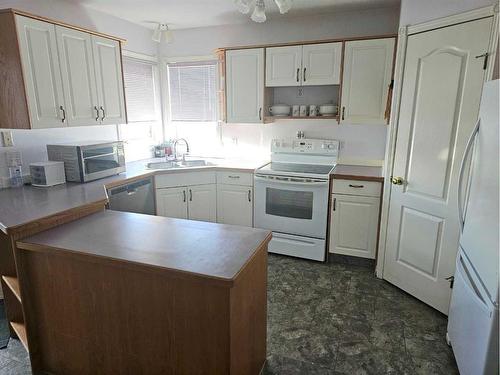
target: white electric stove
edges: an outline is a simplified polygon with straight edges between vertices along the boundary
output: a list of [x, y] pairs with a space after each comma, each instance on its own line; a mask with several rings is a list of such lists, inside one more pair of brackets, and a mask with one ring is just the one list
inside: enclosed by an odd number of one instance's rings
[[255, 170], [255, 190], [254, 223], [256, 227], [272, 230], [273, 237], [268, 247], [269, 252], [287, 255], [320, 261], [326, 261], [326, 239], [329, 185], [330, 175], [338, 160], [339, 142], [335, 140], [303, 139], [274, 139], [271, 146], [271, 162]]

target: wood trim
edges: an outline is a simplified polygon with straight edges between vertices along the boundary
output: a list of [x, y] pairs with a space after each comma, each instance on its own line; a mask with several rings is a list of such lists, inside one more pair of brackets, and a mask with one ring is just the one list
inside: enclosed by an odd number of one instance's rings
[[16, 334], [27, 351], [29, 352], [27, 336], [25, 325], [23, 323], [15, 322], [10, 322], [10, 325]]
[[0, 13], [0, 81], [2, 82], [0, 86], [0, 128], [13, 129], [31, 129], [30, 121], [24, 77], [22, 66], [15, 20], [14, 16], [10, 13]]
[[371, 35], [355, 37], [351, 37], [331, 39], [325, 39], [304, 41], [290, 42], [270, 44], [255, 45], [239, 46], [225, 47], [215, 49], [216, 53], [222, 51], [246, 49], [277, 47], [304, 45], [330, 43], [343, 42], [359, 40], [380, 39], [389, 38], [393, 38], [397, 36], [397, 34], [381, 34], [379, 35]]
[[19, 284], [17, 277], [9, 276], [2, 276], [2, 278], [4, 282], [9, 288], [18, 300], [22, 303]]
[[18, 15], [31, 18], [50, 23], [60, 26], [80, 31], [94, 35], [118, 41], [121, 43], [126, 43], [126, 39], [99, 32], [74, 25], [64, 22], [55, 20], [47, 17], [35, 15], [31, 13], [24, 11], [12, 8], [5, 9], [0, 9], [0, 13], [10, 13], [14, 15]]
[[347, 41], [343, 41], [342, 44], [341, 60], [340, 73], [340, 78], [339, 93], [337, 106], [338, 108], [337, 118], [337, 122], [340, 126], [342, 119], [342, 94], [343, 90], [344, 72], [345, 49], [346, 42]]

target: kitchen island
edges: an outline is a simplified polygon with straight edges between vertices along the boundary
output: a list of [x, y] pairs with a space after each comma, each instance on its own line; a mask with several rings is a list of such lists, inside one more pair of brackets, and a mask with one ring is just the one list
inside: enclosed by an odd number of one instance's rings
[[152, 373], [258, 374], [264, 364], [266, 355], [266, 316], [267, 246], [271, 232], [259, 229], [111, 211], [103, 211], [40, 233], [17, 242], [16, 253], [20, 292], [23, 301], [27, 342], [34, 372], [70, 374], [121, 373], [125, 374]]

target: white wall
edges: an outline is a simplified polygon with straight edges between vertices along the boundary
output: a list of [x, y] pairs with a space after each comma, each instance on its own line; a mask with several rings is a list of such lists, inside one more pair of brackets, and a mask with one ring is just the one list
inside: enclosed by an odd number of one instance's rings
[[495, 4], [498, 4], [498, 0], [401, 0], [401, 4], [400, 25], [412, 25], [439, 18], [448, 16]]
[[[124, 49], [150, 55], [157, 55], [158, 45], [151, 40], [151, 30], [107, 14], [98, 12], [69, 1], [57, 0], [0, 0], [0, 8], [14, 8], [67, 23], [127, 39]], [[13, 138], [15, 146], [22, 151], [23, 157], [24, 173], [28, 173], [28, 164], [35, 161], [46, 160], [46, 144], [86, 140], [117, 140], [117, 126], [110, 125], [106, 126], [99, 126], [79, 127], [63, 129], [13, 130]]]
[[[286, 21], [276, 20], [262, 24], [252, 23], [247, 24], [180, 30], [173, 32], [174, 39], [173, 43], [161, 46], [160, 51], [164, 57], [202, 56], [212, 54], [216, 48], [225, 47], [314, 40], [397, 33], [399, 22], [399, 8], [387, 8], [350, 12], [346, 12], [296, 18], [286, 18]], [[373, 160], [383, 160], [384, 155], [387, 126], [357, 125], [339, 125], [333, 120], [290, 120], [269, 124], [258, 125], [252, 124], [223, 124], [221, 128], [222, 138], [226, 151], [232, 154], [248, 157], [269, 153], [270, 140], [274, 138], [293, 137], [298, 129], [304, 130], [307, 137], [342, 140], [344, 146], [341, 152], [341, 159], [356, 160], [362, 163]]]

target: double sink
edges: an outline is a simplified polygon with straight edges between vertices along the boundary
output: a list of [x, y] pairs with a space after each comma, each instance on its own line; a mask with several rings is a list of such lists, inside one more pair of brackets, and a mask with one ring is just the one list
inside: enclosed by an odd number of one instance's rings
[[207, 161], [203, 159], [190, 159], [192, 160], [169, 161], [155, 162], [151, 162], [146, 165], [147, 169], [162, 170], [167, 169], [184, 168], [195, 167], [210, 166], [214, 166], [215, 164]]

